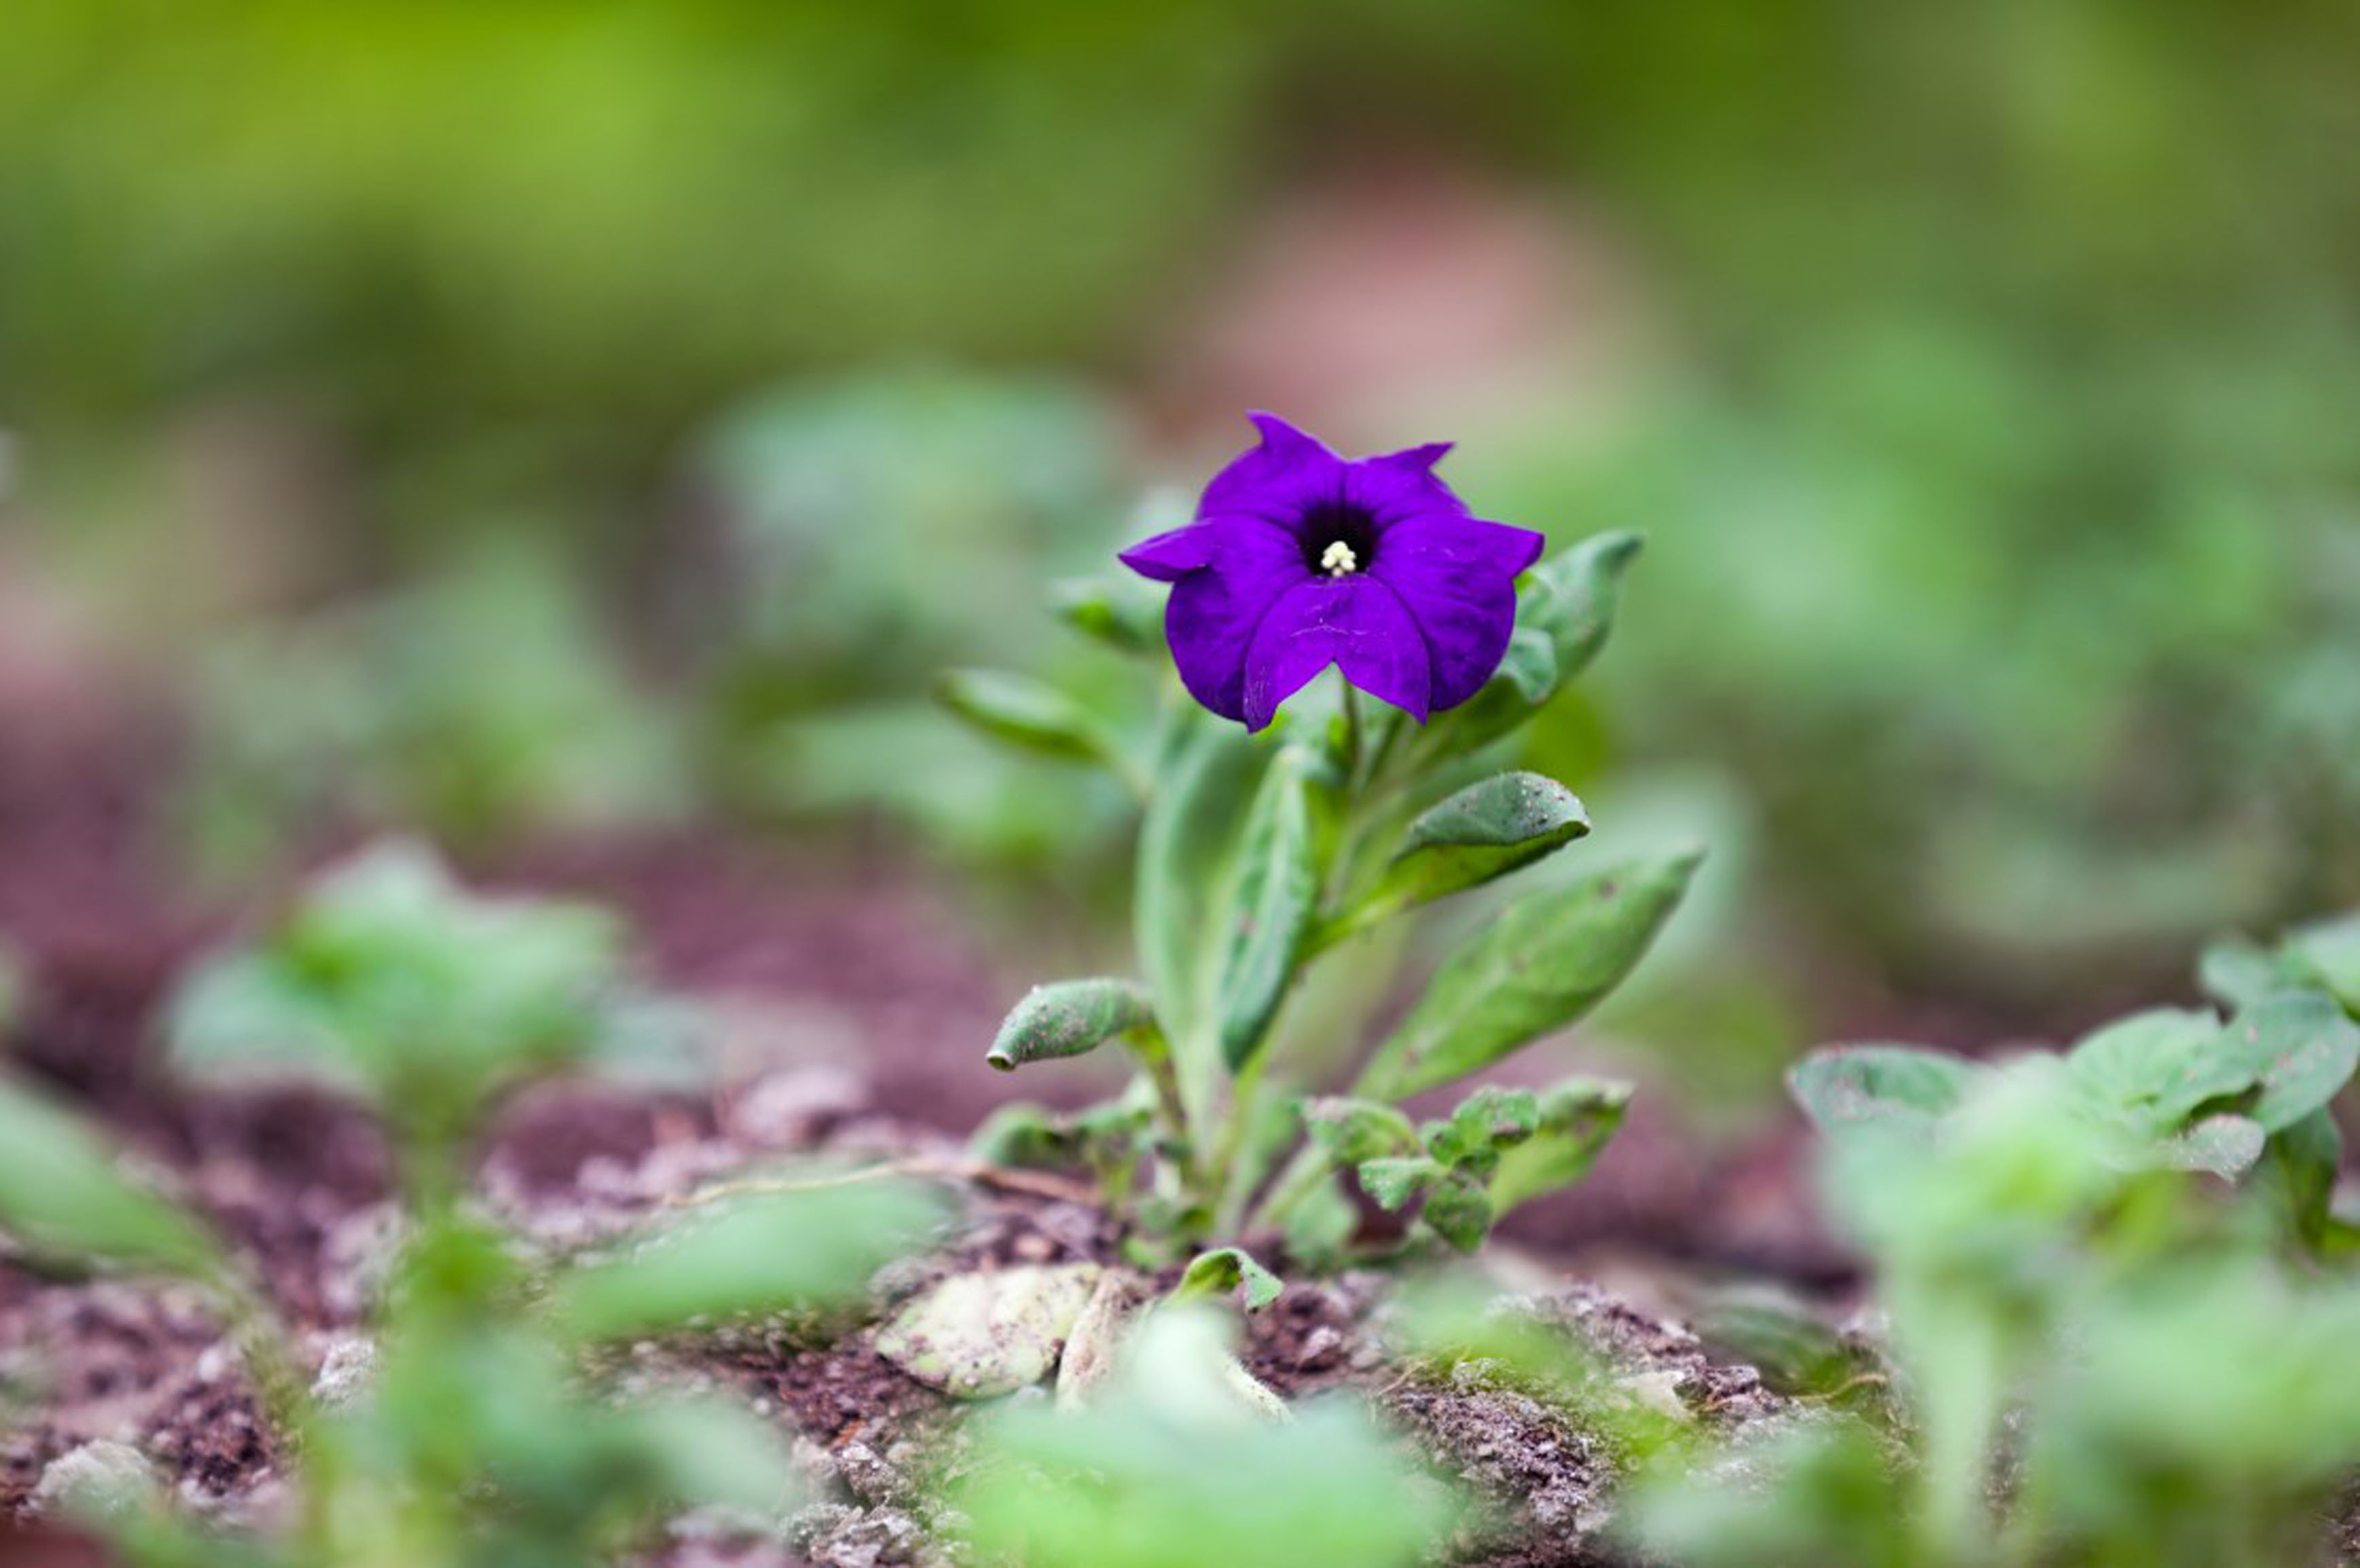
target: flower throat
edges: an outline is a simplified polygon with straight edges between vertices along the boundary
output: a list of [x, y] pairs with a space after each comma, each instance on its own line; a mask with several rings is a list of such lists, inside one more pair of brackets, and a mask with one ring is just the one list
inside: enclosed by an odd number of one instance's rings
[[1328, 502], [1312, 506], [1304, 512], [1298, 531], [1306, 563], [1315, 572], [1333, 578], [1368, 570], [1374, 557], [1377, 533], [1372, 517], [1363, 508], [1348, 503]]

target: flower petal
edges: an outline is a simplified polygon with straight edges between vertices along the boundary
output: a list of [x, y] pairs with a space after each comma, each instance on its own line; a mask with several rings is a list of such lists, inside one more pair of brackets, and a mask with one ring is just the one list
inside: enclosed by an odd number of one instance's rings
[[[1259, 518], [1217, 518], [1175, 533], [1203, 537], [1166, 547], [1148, 564], [1124, 560], [1152, 577], [1174, 561], [1202, 553], [1205, 565], [1179, 571], [1166, 604], [1165, 636], [1185, 687], [1197, 702], [1224, 718], [1243, 721], [1246, 651], [1266, 615], [1284, 593], [1310, 579], [1292, 534]], [[1166, 534], [1138, 548], [1143, 551], [1175, 537]]]
[[1199, 517], [1207, 517], [1232, 513], [1249, 514], [1287, 525], [1309, 506], [1340, 496], [1348, 464], [1326, 445], [1274, 415], [1256, 411], [1249, 417], [1262, 437], [1260, 444], [1231, 462], [1208, 485], [1200, 502]]
[[[1242, 515], [1209, 516], [1184, 527], [1156, 535], [1119, 553], [1118, 560], [1142, 575], [1160, 582], [1176, 582], [1188, 572], [1212, 566], [1228, 558], [1258, 559], [1262, 546], [1276, 540], [1292, 541], [1292, 536], [1263, 518]], [[1269, 539], [1255, 539], [1255, 535], [1270, 536]]]
[[1282, 703], [1332, 663], [1353, 685], [1425, 722], [1431, 702], [1430, 661], [1426, 640], [1395, 592], [1369, 575], [1305, 582], [1287, 591], [1264, 615], [1246, 653], [1243, 719], [1251, 731], [1266, 727]]
[[1516, 607], [1513, 579], [1537, 558], [1546, 541], [1538, 532], [1446, 512], [1426, 512], [1396, 518], [1386, 528], [1368, 573], [1393, 587], [1422, 632], [1431, 652], [1432, 707], [1446, 710], [1471, 698], [1497, 669], [1513, 629]]

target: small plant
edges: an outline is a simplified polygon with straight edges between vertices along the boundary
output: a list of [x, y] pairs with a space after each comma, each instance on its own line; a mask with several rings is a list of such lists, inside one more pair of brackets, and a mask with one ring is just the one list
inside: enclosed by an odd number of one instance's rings
[[[2311, 1560], [2336, 1490], [2360, 1464], [2360, 1377], [2346, 1348], [2360, 1327], [2360, 1283], [2341, 1267], [2354, 1227], [2332, 1207], [2341, 1139], [2327, 1107], [2360, 1065], [2351, 921], [2299, 931], [2273, 951], [2239, 944], [2208, 953], [2201, 973], [2232, 1013], [2168, 1009], [2142, 1013], [2096, 1030], [2066, 1051], [1982, 1063], [1910, 1048], [1855, 1045], [1816, 1053], [1791, 1075], [1796, 1096], [1825, 1135], [1821, 1182], [1834, 1217], [1876, 1267], [1878, 1301], [1890, 1316], [1890, 1367], [1869, 1373], [1824, 1330], [1813, 1353], [1775, 1357], [1822, 1380], [1797, 1388], [1828, 1415], [1740, 1454], [1678, 1445], [1660, 1454], [1632, 1510], [1630, 1530], [1655, 1554], [1690, 1563], [2035, 1564], [2055, 1563], [2262, 1565]], [[1812, 1335], [1790, 1319], [1775, 1327], [1790, 1349]], [[1847, 1402], [1868, 1381], [1888, 1397]]]
[[235, 1336], [302, 1500], [290, 1527], [267, 1537], [212, 1534], [148, 1501], [92, 1515], [136, 1562], [329, 1565], [585, 1562], [637, 1545], [672, 1510], [711, 1503], [773, 1520], [792, 1501], [792, 1464], [774, 1432], [749, 1414], [712, 1399], [620, 1400], [587, 1376], [609, 1345], [746, 1314], [805, 1313], [858, 1297], [877, 1267], [920, 1241], [936, 1215], [910, 1188], [879, 1181], [746, 1198], [568, 1258], [550, 1257], [492, 1224], [465, 1195], [471, 1150], [502, 1093], [539, 1075], [648, 1057], [647, 1004], [621, 981], [621, 931], [604, 913], [580, 905], [469, 896], [422, 849], [397, 844], [370, 853], [322, 877], [260, 941], [204, 964], [186, 984], [172, 1018], [172, 1056], [183, 1072], [212, 1078], [290, 1074], [333, 1083], [367, 1099], [382, 1113], [396, 1151], [406, 1210], [400, 1252], [367, 1325], [371, 1347], [358, 1388], [311, 1387], [287, 1351], [291, 1337], [263, 1290], [203, 1218], [131, 1174], [94, 1133], [24, 1087], [0, 1083], [0, 1226], [35, 1256], [192, 1280], [208, 1290]]
[[1152, 600], [1118, 584], [1069, 585], [1057, 610], [1081, 632], [1148, 659], [1168, 648], [1180, 681], [1148, 722], [1108, 714], [1022, 676], [968, 670], [945, 679], [943, 700], [989, 734], [1051, 757], [1108, 768], [1143, 799], [1135, 880], [1135, 937], [1144, 981], [1098, 977], [1037, 987], [1011, 1012], [989, 1053], [1003, 1070], [1122, 1043], [1140, 1066], [1130, 1094], [1069, 1117], [1011, 1106], [980, 1135], [989, 1158], [1087, 1168], [1131, 1225], [1141, 1257], [1283, 1229], [1295, 1258], [1319, 1263], [1344, 1255], [1356, 1224], [1338, 1177], [1349, 1173], [1387, 1209], [1415, 1212], [1412, 1233], [1470, 1250], [1513, 1205], [1579, 1178], [1621, 1118], [1626, 1087], [1581, 1079], [1542, 1091], [1479, 1089], [1448, 1117], [1415, 1124], [1398, 1103], [1468, 1077], [1590, 1010], [1632, 969], [1678, 900], [1699, 857], [1688, 853], [1606, 867], [1511, 901], [1461, 942], [1338, 1095], [1274, 1101], [1271, 1086], [1334, 1059], [1332, 1041], [1381, 1000], [1389, 978], [1380, 948], [1338, 995], [1313, 997], [1315, 969], [1409, 913], [1532, 866], [1590, 832], [1583, 804], [1559, 782], [1504, 767], [1517, 731], [1601, 650], [1637, 537], [1605, 534], [1543, 562], [1541, 534], [1477, 518], [1434, 473], [1447, 442], [1349, 462], [1274, 416], [1254, 415], [1262, 441], [1213, 478], [1192, 521], [1122, 552], [1132, 571], [1170, 589], [1159, 634]]

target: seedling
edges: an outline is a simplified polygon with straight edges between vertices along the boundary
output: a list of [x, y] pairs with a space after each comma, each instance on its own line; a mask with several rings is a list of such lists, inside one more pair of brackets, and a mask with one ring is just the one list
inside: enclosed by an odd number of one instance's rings
[[552, 1258], [492, 1225], [465, 1195], [468, 1152], [502, 1093], [540, 1075], [646, 1058], [649, 1000], [624, 983], [620, 928], [587, 906], [468, 895], [421, 848], [396, 844], [328, 872], [260, 939], [203, 964], [174, 1007], [173, 1059], [184, 1072], [216, 1077], [305, 1076], [360, 1094], [384, 1116], [403, 1176], [407, 1231], [390, 1279], [367, 1324], [376, 1366], [358, 1392], [308, 1388], [271, 1302], [205, 1218], [134, 1175], [91, 1129], [20, 1085], [0, 1084], [0, 1227], [35, 1255], [194, 1281], [209, 1290], [238, 1342], [303, 1499], [290, 1529], [269, 1536], [213, 1536], [149, 1501], [95, 1518], [136, 1562], [358, 1564], [590, 1562], [636, 1544], [670, 1512], [708, 1503], [773, 1520], [791, 1504], [792, 1465], [775, 1433], [748, 1412], [708, 1399], [622, 1402], [584, 1377], [608, 1346], [749, 1314], [807, 1313], [858, 1297], [877, 1267], [921, 1240], [937, 1216], [911, 1189], [883, 1181], [768, 1194], [617, 1237], [590, 1255]]
[[1583, 1079], [1535, 1092], [1480, 1089], [1448, 1117], [1414, 1124], [1399, 1102], [1478, 1073], [1589, 1011], [1632, 970], [1679, 899], [1699, 858], [1691, 852], [1611, 866], [1509, 901], [1452, 951], [1338, 1096], [1273, 1099], [1273, 1085], [1306, 1077], [1332, 1018], [1313, 1018], [1306, 984], [1335, 964], [1364, 1014], [1383, 998], [1382, 965], [1345, 963], [1402, 917], [1523, 870], [1587, 834], [1589, 813], [1563, 784], [1503, 766], [1519, 729], [1601, 650], [1638, 539], [1601, 535], [1544, 562], [1540, 534], [1475, 518], [1433, 472], [1446, 444], [1348, 462], [1274, 417], [1255, 416], [1262, 440], [1212, 480], [1194, 521], [1123, 552], [1126, 565], [1171, 589], [1159, 633], [1153, 603], [1119, 583], [1066, 586], [1057, 610], [1082, 634], [1178, 672], [1151, 720], [1109, 715], [1022, 676], [967, 671], [945, 680], [944, 701], [990, 735], [1045, 756], [1109, 769], [1142, 794], [1133, 919], [1142, 979], [1093, 978], [1038, 986], [1011, 1012], [989, 1055], [1003, 1070], [1121, 1045], [1139, 1069], [1130, 1093], [1074, 1116], [1011, 1109], [985, 1130], [985, 1157], [1069, 1164], [1096, 1173], [1145, 1261], [1281, 1230], [1297, 1261], [1332, 1263], [1350, 1251], [1356, 1222], [1339, 1179], [1349, 1175], [1383, 1205], [1414, 1215], [1409, 1236], [1470, 1251], [1513, 1205], [1579, 1179], [1621, 1119], [1627, 1087]]

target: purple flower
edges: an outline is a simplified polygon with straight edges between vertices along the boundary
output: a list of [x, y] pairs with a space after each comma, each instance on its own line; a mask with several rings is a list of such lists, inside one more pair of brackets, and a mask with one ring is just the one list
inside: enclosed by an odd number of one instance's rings
[[1284, 702], [1332, 663], [1351, 684], [1423, 721], [1475, 695], [1499, 666], [1514, 626], [1514, 578], [1540, 555], [1543, 534], [1477, 518], [1431, 470], [1451, 443], [1435, 443], [1350, 461], [1273, 415], [1251, 414], [1262, 441], [1235, 460], [1208, 484], [1194, 523], [1144, 540], [1119, 559], [1143, 576], [1171, 583], [1165, 634], [1185, 688], [1204, 707], [1259, 732]]

